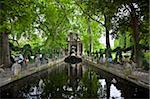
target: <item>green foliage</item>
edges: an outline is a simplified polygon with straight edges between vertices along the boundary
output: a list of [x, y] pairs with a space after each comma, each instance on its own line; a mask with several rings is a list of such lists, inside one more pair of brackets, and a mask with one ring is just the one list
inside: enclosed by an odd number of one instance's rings
[[97, 96], [98, 85], [98, 81], [96, 73], [92, 71], [88, 70], [86, 71], [85, 72], [82, 79], [81, 80], [82, 84], [84, 88], [83, 92], [85, 97], [87, 97], [90, 96], [88, 97]]
[[9, 47], [10, 51], [19, 51], [21, 49], [19, 47], [14, 45], [13, 43], [9, 42]]
[[30, 58], [32, 54], [32, 49], [30, 45], [28, 44], [27, 44], [23, 46], [22, 51], [24, 57], [30, 59]]
[[150, 52], [145, 52], [144, 55], [143, 63], [144, 67], [145, 70], [149, 70], [150, 66], [150, 60], [149, 62], [150, 58]]
[[41, 42], [43, 47], [49, 48], [50, 47], [54, 49], [57, 48], [57, 49], [62, 47], [59, 46], [67, 47], [64, 45], [66, 44], [64, 40], [65, 40], [66, 35], [65, 34], [67, 28], [68, 30], [68, 22], [69, 22], [66, 15], [66, 8], [63, 7], [63, 3], [70, 3], [64, 1], [58, 2], [54, 0], [50, 0], [49, 2], [42, 0], [44, 1], [38, 0], [36, 1], [32, 0], [28, 0], [18, 1], [20, 0], [12, 1], [7, 0], [3, 1], [0, 1], [1, 6], [3, 4], [1, 11], [1, 15], [6, 17], [6, 19], [5, 19], [2, 17], [0, 17], [2, 19], [2, 23], [3, 23], [0, 27], [0, 31], [2, 32], [7, 30], [10, 31], [10, 36], [13, 37], [14, 37], [18, 40], [24, 38], [26, 39], [25, 42], [30, 43], [31, 43], [31, 46], [39, 46], [38, 44], [39, 42], [38, 41], [39, 37], [42, 38]]
[[[124, 48], [125, 45], [125, 49], [126, 48], [133, 45], [133, 39], [132, 41], [130, 32], [126, 32], [124, 35], [120, 33], [118, 35], [114, 42], [114, 48], [115, 48], [119, 47]], [[126, 42], [126, 46], [125, 44]], [[126, 38], [126, 39], [125, 40], [125, 38]]]
[[[102, 27], [100, 27], [98, 23], [93, 21], [92, 21], [90, 25], [91, 29], [92, 34], [91, 32], [92, 43], [93, 47], [92, 45], [93, 49], [92, 47], [93, 51], [99, 50], [99, 49], [104, 47], [99, 41], [100, 36], [101, 38], [102, 31]], [[82, 19], [81, 24], [84, 24], [82, 25], [84, 26], [80, 27], [81, 35], [81, 39], [84, 45], [85, 51], [89, 50], [90, 36], [90, 35], [87, 30], [88, 26], [87, 23], [87, 19]]]
[[[119, 47], [123, 48], [125, 46], [126, 48], [132, 45], [134, 45], [133, 38], [132, 28], [130, 23], [131, 19], [131, 14], [129, 4], [134, 2], [129, 0], [124, 1], [124, 0], [115, 1], [113, 0], [47, 0], [0, 0], [0, 21], [1, 19], [0, 28], [0, 32], [9, 32], [9, 37], [19, 42], [19, 45], [16, 45], [13, 41], [10, 49], [16, 51], [20, 48], [29, 43], [34, 53], [38, 52], [39, 50], [43, 53], [53, 53], [54, 50], [58, 50], [62, 49], [67, 48], [67, 44], [66, 39], [69, 29], [79, 34], [83, 43], [84, 49], [85, 51], [89, 50], [89, 43], [92, 42], [92, 52], [100, 49], [105, 47], [100, 43], [99, 44], [99, 39], [102, 33], [107, 29], [111, 35], [113, 35], [115, 39], [115, 48], [119, 46]], [[138, 17], [140, 25], [139, 24], [140, 39], [139, 44], [149, 45], [149, 9], [148, 11], [149, 4], [147, 0], [134, 1], [137, 6], [136, 13]], [[88, 18], [90, 18], [91, 35], [88, 31]], [[31, 51], [24, 51], [24, 53], [29, 54]], [[14, 49], [13, 45], [19, 47]], [[122, 33], [125, 32], [125, 35]]]

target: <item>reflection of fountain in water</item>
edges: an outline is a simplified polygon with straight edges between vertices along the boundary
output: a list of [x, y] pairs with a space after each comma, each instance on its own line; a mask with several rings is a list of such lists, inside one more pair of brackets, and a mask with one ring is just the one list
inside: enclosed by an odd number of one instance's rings
[[[85, 66], [81, 64], [74, 64], [73, 66], [68, 64], [66, 65], [59, 65], [54, 68], [43, 73], [43, 76], [40, 76], [36, 74], [36, 78], [35, 75], [25, 79], [23, 79], [17, 82], [18, 83], [11, 84], [8, 86], [7, 86], [5, 90], [1, 90], [1, 98], [7, 99], [9, 98], [24, 97], [27, 99], [40, 99], [54, 98], [61, 92], [59, 99], [60, 97], [60, 99], [65, 98], [65, 99], [74, 98], [79, 98], [83, 96], [84, 98], [83, 89], [84, 89], [82, 85], [79, 83], [83, 82], [80, 80], [84, 77], [82, 77], [82, 73], [90, 67], [86, 64], [88, 66]], [[132, 98], [149, 99], [147, 95], [149, 90], [145, 89], [141, 88], [143, 87], [136, 86], [130, 83], [131, 82], [125, 82], [127, 81], [117, 78], [117, 77], [110, 74], [108, 74], [102, 71], [99, 70], [95, 73], [98, 73], [98, 77], [99, 83], [97, 94], [98, 92], [98, 98], [100, 99], [115, 99], [113, 98], [120, 99], [127, 99]], [[47, 84], [45, 82], [47, 81], [45, 81], [48, 77], [52, 78], [49, 80], [53, 80], [55, 77], [59, 79], [54, 82], [57, 84], [62, 84], [62, 79], [64, 74], [67, 80], [64, 81], [66, 81], [65, 84], [62, 85], [62, 91], [59, 91], [59, 92], [52, 89], [51, 91], [50, 87], [51, 89], [51, 85], [49, 83]], [[45, 84], [45, 85], [50, 85], [50, 86], [46, 86], [50, 91], [46, 95], [42, 93], [42, 97], [39, 93], [43, 91], [38, 92], [38, 90], [42, 89], [43, 84], [43, 82], [44, 81]], [[44, 77], [44, 78], [43, 81], [41, 81], [40, 81], [38, 77]], [[86, 97], [85, 95], [85, 99], [90, 97]], [[30, 87], [33, 86], [32, 88]], [[55, 96], [53, 95], [56, 94]], [[30, 88], [30, 92], [29, 90]]]
[[80, 93], [81, 89], [80, 83], [79, 83], [82, 76], [82, 67], [81, 63], [77, 63], [79, 64], [68, 64], [67, 67], [67, 74], [69, 78], [68, 80], [68, 84], [67, 85], [63, 87], [63, 89], [72, 93], [73, 94], [67, 95], [69, 94], [63, 94], [63, 97], [66, 98], [67, 97], [69, 99], [73, 99], [77, 98], [81, 96], [81, 91]]
[[[81, 94], [81, 87], [79, 83], [82, 76], [82, 66], [79, 62], [79, 64], [67, 64], [66, 68], [67, 72], [66, 73], [68, 77], [68, 80], [66, 84], [64, 84], [64, 86], [62, 88], [64, 92], [62, 92], [60, 97], [66, 98], [69, 99], [74, 99], [79, 97], [81, 96], [80, 92]], [[36, 86], [34, 86], [30, 88], [30, 92], [27, 93], [25, 97], [29, 98], [30, 99], [41, 99], [41, 96], [43, 93], [42, 94], [43, 90], [44, 85], [46, 87], [45, 83], [46, 85], [45, 81], [44, 83], [42, 79], [40, 79], [38, 85]], [[54, 92], [56, 95], [58, 91], [59, 93], [59, 88], [55, 88], [57, 89], [55, 93], [54, 89], [53, 91], [49, 93], [48, 97], [51, 98], [55, 97], [53, 96]], [[57, 71], [52, 71], [56, 73], [53, 74], [53, 76], [57, 76], [57, 72], [61, 72], [65, 70], [62, 69], [57, 69]], [[53, 78], [52, 76], [49, 78]], [[59, 83], [61, 82], [56, 82]]]
[[70, 53], [68, 57], [66, 57], [64, 61], [67, 63], [68, 63], [68, 64], [67, 68], [68, 66], [67, 72], [69, 73], [67, 73], [69, 78], [68, 81], [68, 85], [63, 87], [65, 88], [64, 89], [72, 93], [71, 95], [67, 95], [63, 94], [64, 98], [75, 99], [73, 98], [78, 98], [78, 96], [81, 96], [80, 92], [81, 88], [79, 83], [82, 76], [82, 64], [81, 66], [82, 59], [77, 56], [78, 55], [77, 52], [79, 51], [74, 50], [77, 48], [73, 46], [72, 46], [71, 50], [69, 46], [70, 52], [68, 53]]
[[[58, 96], [58, 92], [59, 94], [59, 98], [67, 98], [65, 99], [74, 98], [79, 98], [83, 96], [85, 99], [87, 98], [86, 94], [83, 94], [83, 90], [84, 90], [83, 86], [80, 83], [83, 81], [80, 79], [83, 79], [82, 75], [85, 75], [82, 73], [87, 71], [86, 70], [91, 66], [87, 64], [82, 65], [84, 64], [78, 63], [80, 64], [67, 64], [55, 66], [55, 69], [51, 69], [47, 71], [43, 77], [48, 77], [52, 78], [51, 81], [54, 78], [58, 78], [59, 80], [55, 79], [55, 84], [59, 84], [60, 84], [63, 86], [59, 87], [60, 88], [62, 88], [62, 91], [55, 91], [51, 86], [51, 85], [55, 85], [53, 84], [46, 84], [45, 81], [46, 78], [44, 78], [42, 82], [42, 80], [38, 80], [39, 78], [35, 81], [36, 78], [33, 76], [34, 77], [30, 78], [22, 82], [28, 82], [29, 87], [30, 86], [34, 86], [31, 89], [30, 88], [26, 88], [25, 84], [24, 86], [25, 92], [28, 93], [23, 96], [28, 99], [32, 99], [32, 98], [36, 99], [41, 97], [40, 95], [42, 92], [43, 81], [44, 81], [45, 85], [50, 85], [50, 86], [46, 86], [50, 91], [45, 95], [41, 95], [45, 97], [44, 98], [48, 97], [50, 98], [54, 98]], [[144, 92], [149, 92], [147, 91], [140, 91], [144, 89], [138, 88], [134, 89], [136, 88], [132, 85], [133, 86], [129, 86], [129, 82], [124, 83], [126, 82], [124, 80], [120, 80], [120, 79], [112, 75], [111, 75], [99, 70], [95, 71], [98, 75], [99, 84], [97, 94], [99, 99], [110, 99], [114, 98], [119, 99], [123, 99], [123, 96], [125, 99], [128, 98], [138, 98], [138, 96], [137, 97], [133, 96], [134, 94], [139, 95], [140, 94], [144, 96], [145, 96], [145, 94], [143, 95]], [[65, 80], [66, 82], [62, 85], [61, 77], [62, 79], [64, 74], [67, 80]], [[88, 79], [92, 78], [92, 75], [95, 70], [93, 69], [91, 69], [91, 77], [88, 76]], [[16, 89], [16, 91], [12, 90], [15, 95], [18, 89], [15, 87], [14, 87], [11, 89]], [[16, 87], [17, 85], [22, 86], [23, 83], [17, 83]], [[7, 93], [10, 91], [6, 91], [2, 93], [4, 94], [2, 97], [2, 99], [4, 95], [7, 96], [3, 93]], [[41, 78], [43, 76], [37, 76]], [[95, 97], [93, 96], [95, 98], [97, 98], [96, 94]], [[27, 98], [27, 94], [28, 96], [30, 98]], [[88, 83], [87, 81], [86, 79], [86, 83]], [[90, 91], [92, 88], [91, 86]], [[29, 93], [29, 89], [31, 90], [30, 91]], [[91, 80], [92, 82], [94, 81], [92, 80]], [[57, 90], [58, 87], [56, 87]], [[145, 99], [143, 98], [142, 98], [140, 99]], [[22, 94], [21, 91], [20, 93]], [[89, 73], [88, 74], [89, 76]], [[51, 88], [53, 89], [50, 89]]]

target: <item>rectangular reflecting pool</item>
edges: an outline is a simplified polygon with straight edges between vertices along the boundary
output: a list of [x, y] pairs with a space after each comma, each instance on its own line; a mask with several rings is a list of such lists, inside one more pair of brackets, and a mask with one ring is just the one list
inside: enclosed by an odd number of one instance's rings
[[145, 99], [149, 99], [149, 89], [144, 88], [125, 80], [103, 71], [97, 68], [90, 66], [87, 65], [83, 63], [75, 64], [74, 65], [63, 63], [65, 64], [58, 65], [53, 67], [53, 68], [39, 72], [9, 84], [0, 88], [0, 98], [3, 99], [7, 98], [12, 98], [17, 99], [15, 98], [32, 99], [61, 99], [90, 99], [88, 98], [95, 99], [138, 99], [136, 98]]

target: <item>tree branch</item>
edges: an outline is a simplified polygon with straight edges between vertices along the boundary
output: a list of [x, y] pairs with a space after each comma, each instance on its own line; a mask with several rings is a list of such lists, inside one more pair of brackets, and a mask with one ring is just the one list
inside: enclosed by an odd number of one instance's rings
[[124, 3], [124, 7], [130, 12], [128, 13], [131, 13], [131, 9], [127, 7], [129, 5], [125, 4]]
[[[40, 20], [40, 16], [38, 14], [37, 17], [38, 15], [38, 20], [40, 23], [41, 24], [43, 25], [42, 21]], [[46, 25], [43, 26], [47, 26], [45, 27], [49, 30], [48, 26]]]
[[75, 1], [76, 3], [80, 8], [83, 12], [85, 14], [91, 19], [97, 22], [101, 25], [105, 27], [105, 25], [101, 22], [98, 20], [97, 20], [94, 18], [89, 14], [85, 11], [84, 10], [80, 5], [80, 4], [77, 3], [77, 1]]
[[14, 39], [10, 39], [10, 38], [8, 39], [14, 41], [19, 45], [18, 41]]

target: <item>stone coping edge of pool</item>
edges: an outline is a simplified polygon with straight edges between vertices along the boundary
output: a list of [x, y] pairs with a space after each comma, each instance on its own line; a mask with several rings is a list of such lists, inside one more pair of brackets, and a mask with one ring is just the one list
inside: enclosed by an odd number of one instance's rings
[[47, 63], [49, 64], [44, 64], [40, 66], [36, 67], [33, 67], [23, 71], [20, 71], [22, 72], [18, 75], [17, 76], [13, 75], [11, 77], [7, 77], [0, 80], [0, 88], [8, 84], [18, 80], [24, 78], [33, 74], [44, 70], [52, 67], [63, 62], [64, 60], [64, 58], [54, 61]]
[[100, 64], [95, 63], [90, 60], [84, 60], [85, 62], [89, 62], [87, 63], [98, 68], [104, 71], [108, 72], [121, 78], [129, 81], [136, 84], [136, 85], [149, 89], [150, 88], [150, 84], [145, 82], [146, 81], [142, 80], [137, 76], [131, 74], [127, 74], [123, 71], [124, 72], [119, 72], [119, 70], [117, 70], [111, 66], [99, 66]]

